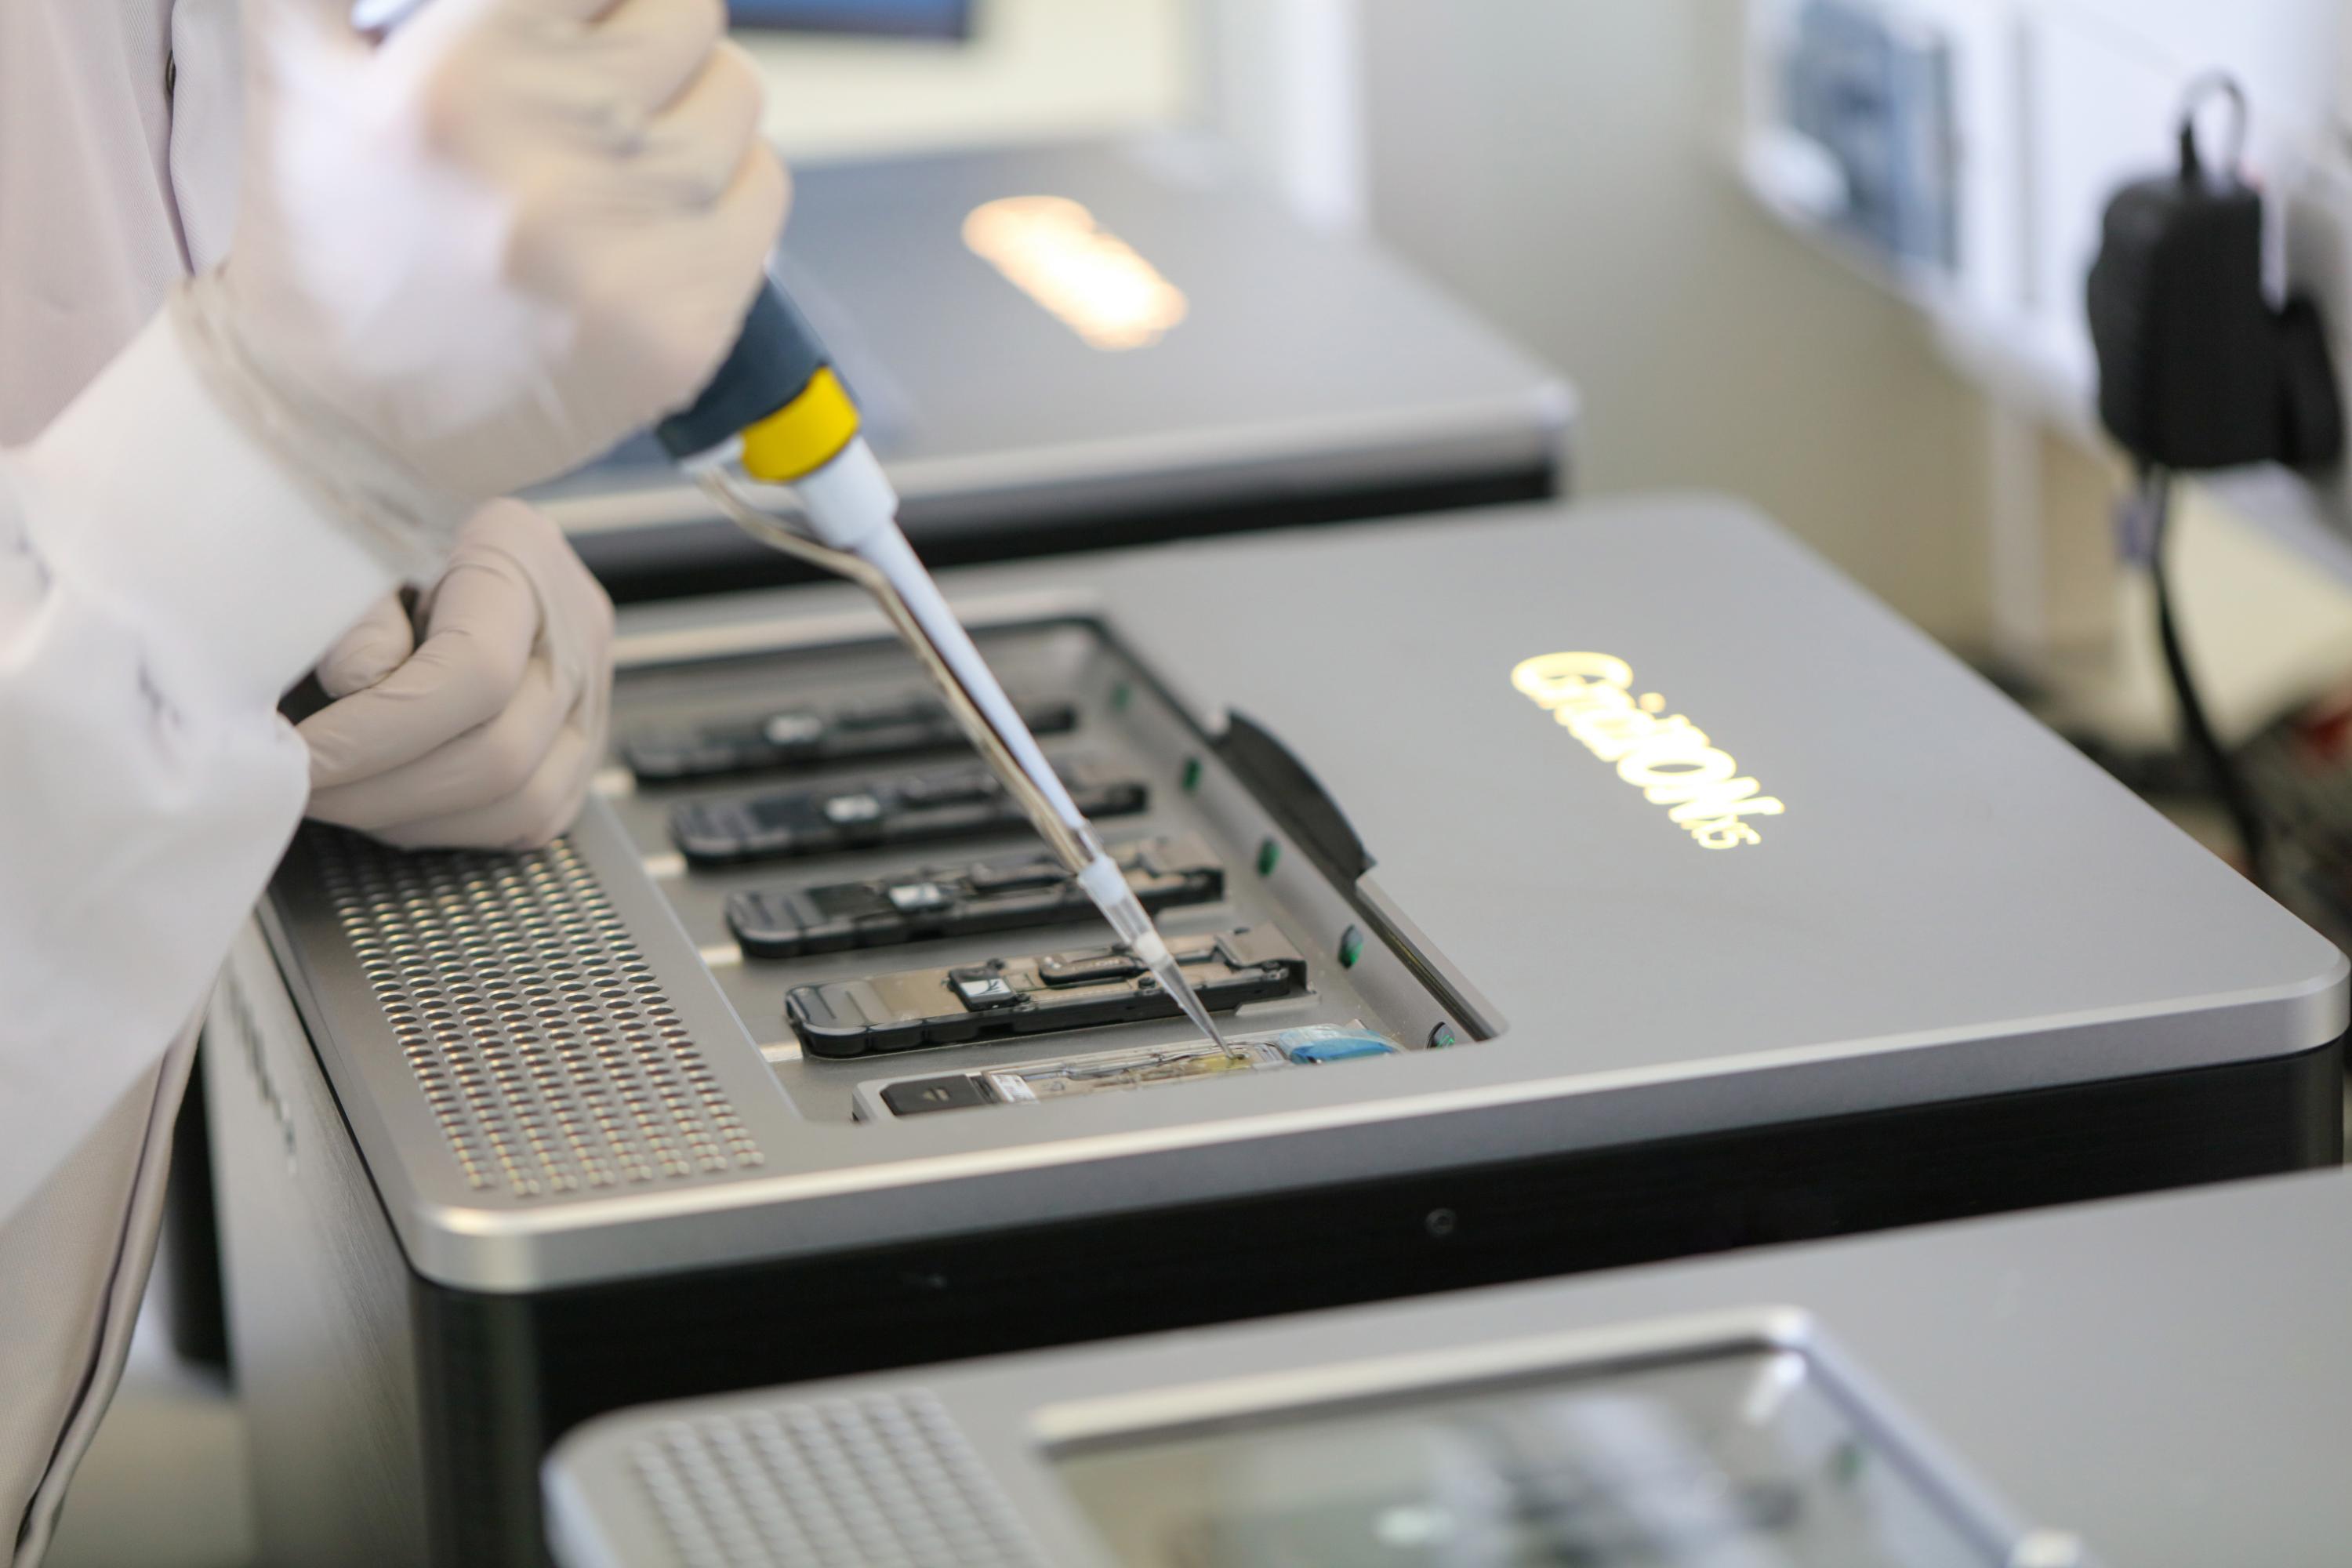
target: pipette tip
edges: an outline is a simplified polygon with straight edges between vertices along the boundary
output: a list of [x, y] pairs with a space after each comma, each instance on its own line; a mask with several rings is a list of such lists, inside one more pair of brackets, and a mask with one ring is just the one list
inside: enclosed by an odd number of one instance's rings
[[1222, 1048], [1224, 1043], [1212, 1018], [1140, 903], [1110, 858], [1097, 847], [1092, 861], [1078, 874], [1078, 880], [1131, 953], [1142, 963], [1203, 1036]]

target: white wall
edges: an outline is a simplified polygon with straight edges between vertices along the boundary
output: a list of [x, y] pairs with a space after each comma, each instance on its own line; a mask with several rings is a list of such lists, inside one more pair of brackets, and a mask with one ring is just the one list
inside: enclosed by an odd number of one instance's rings
[[1696, 485], [1744, 495], [1771, 511], [1932, 632], [1965, 644], [1980, 642], [1986, 626], [1987, 416], [1979, 395], [1944, 365], [1916, 312], [1835, 266], [1754, 209], [1729, 173], [1739, 72], [1737, 0], [1364, 0], [1375, 230], [1564, 371], [1584, 392], [1581, 484], [1585, 493]]
[[[1972, 645], [1984, 637], [1988, 428], [1979, 397], [1945, 367], [1914, 312], [1832, 265], [1754, 210], [1730, 174], [1739, 70], [1738, 0], [1361, 0], [1375, 226], [1385, 239], [1567, 372], [1586, 393], [1580, 479], [1585, 494], [1680, 485], [1721, 489], [1756, 500], [1937, 635]], [[982, 38], [971, 47], [789, 37], [755, 44], [772, 84], [769, 130], [790, 154], [805, 156], [1108, 131], [1178, 121], [1201, 111], [1199, 0], [983, 0]]]

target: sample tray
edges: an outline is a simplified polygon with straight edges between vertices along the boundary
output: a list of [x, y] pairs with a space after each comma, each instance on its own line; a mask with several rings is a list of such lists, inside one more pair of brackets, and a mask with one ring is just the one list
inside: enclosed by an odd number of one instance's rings
[[[1041, 742], [1056, 763], [1078, 758], [1149, 787], [1147, 809], [1095, 822], [1105, 843], [1194, 835], [1210, 844], [1225, 871], [1223, 897], [1162, 911], [1158, 922], [1169, 940], [1245, 928], [1277, 931], [1307, 961], [1309, 994], [1248, 1005], [1220, 1019], [1221, 1031], [1254, 1034], [1301, 1026], [1365, 1024], [1410, 1050], [1473, 1037], [1465, 1021], [1382, 944], [1320, 869], [1278, 827], [1272, 811], [1145, 671], [1094, 624], [1062, 620], [984, 634], [982, 647], [1008, 689], [1023, 700], [1072, 702], [1076, 724]], [[1035, 855], [1043, 844], [1025, 829], [718, 868], [690, 866], [676, 848], [669, 820], [679, 804], [786, 789], [841, 787], [955, 766], [973, 756], [963, 747], [887, 760], [778, 769], [700, 781], [640, 784], [618, 763], [598, 781], [655, 880], [797, 1109], [812, 1119], [850, 1121], [859, 1084], [1024, 1064], [1117, 1048], [1183, 1044], [1195, 1035], [1180, 1018], [1064, 1031], [1008, 1041], [830, 1061], [806, 1055], [784, 1018], [787, 991], [885, 973], [1108, 945], [1112, 933], [1094, 917], [1040, 928], [772, 960], [745, 956], [726, 922], [727, 901], [736, 892], [868, 880], [927, 867]], [[918, 665], [896, 644], [870, 642], [636, 668], [622, 674], [614, 695], [616, 747], [642, 733], [736, 725], [774, 711], [893, 706], [929, 691]], [[1305, 1071], [1378, 1070], [1378, 1061], [1336, 1063]], [[1185, 1092], [1187, 1085], [1157, 1085], [1136, 1093]]]

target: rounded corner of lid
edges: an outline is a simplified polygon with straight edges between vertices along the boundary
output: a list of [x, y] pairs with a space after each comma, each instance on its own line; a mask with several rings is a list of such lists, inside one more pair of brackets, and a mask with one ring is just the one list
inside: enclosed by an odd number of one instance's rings
[[1585, 398], [1577, 384], [1565, 376], [1555, 372], [1545, 375], [1533, 388], [1533, 397], [1540, 416], [1557, 434], [1565, 435], [1570, 432], [1582, 418], [1585, 411]]
[[546, 1230], [546, 1213], [419, 1194], [396, 1213], [396, 1229], [412, 1272], [431, 1283], [455, 1289], [498, 1295], [532, 1288], [539, 1283], [533, 1259], [539, 1239]]
[[2298, 1031], [2295, 1048], [2302, 1049], [2328, 1045], [2344, 1036], [2352, 1023], [2352, 960], [2332, 942], [2315, 933], [2326, 954], [2324, 962], [2304, 978], [2281, 988], [2280, 1000], [2317, 1016], [2308, 1030]]
[[1758, 1308], [1760, 1337], [1777, 1350], [1811, 1354], [1818, 1349], [1822, 1337], [1820, 1321], [1810, 1309], [1789, 1303], [1776, 1303]]

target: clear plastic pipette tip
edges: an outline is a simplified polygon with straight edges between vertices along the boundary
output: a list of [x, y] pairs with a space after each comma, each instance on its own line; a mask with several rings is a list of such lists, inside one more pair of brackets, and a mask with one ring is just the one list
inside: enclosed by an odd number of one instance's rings
[[[1163, 989], [1173, 996], [1187, 1017], [1208, 1040], [1222, 1049], [1225, 1045], [1212, 1017], [1178, 963], [1154, 929], [1148, 926], [1144, 936], [1130, 942], [1130, 951], [1145, 963]], [[1139, 905], [1130, 897], [1128, 901], [1139, 916], [1143, 914]]]
[[1148, 968], [1162, 989], [1174, 997], [1183, 1013], [1206, 1038], [1223, 1049], [1224, 1043], [1211, 1016], [1118, 868], [1105, 856], [1099, 855], [1077, 879], [1130, 952]]

